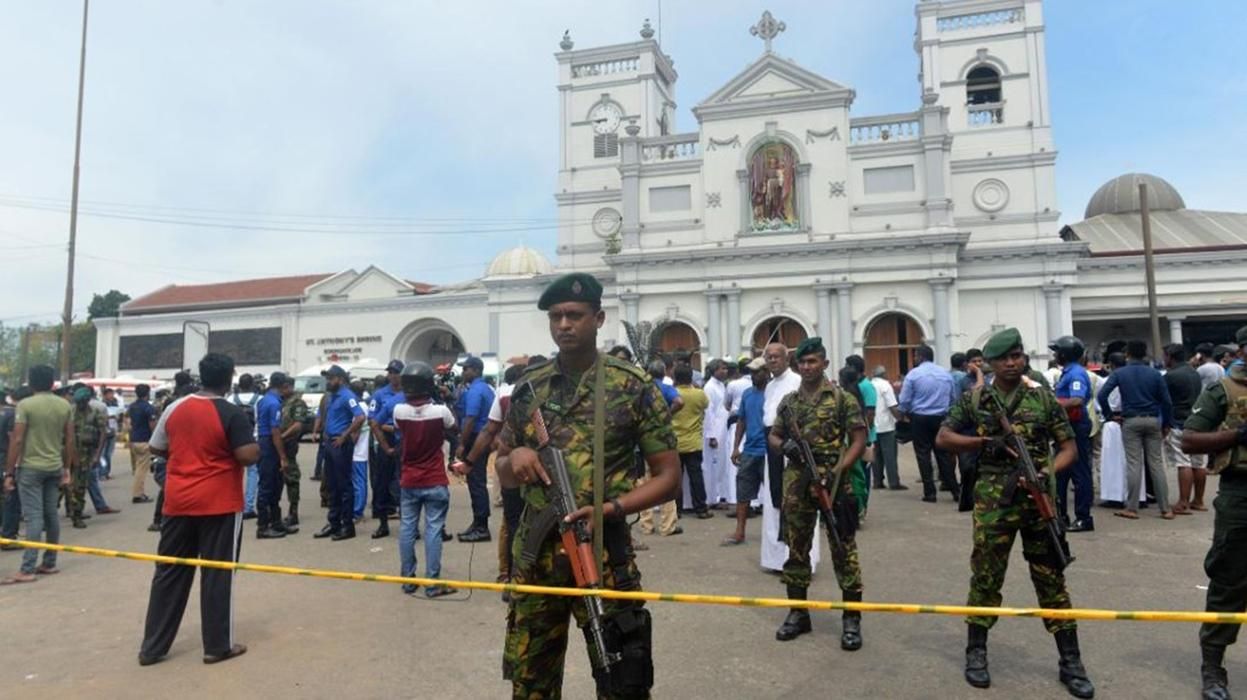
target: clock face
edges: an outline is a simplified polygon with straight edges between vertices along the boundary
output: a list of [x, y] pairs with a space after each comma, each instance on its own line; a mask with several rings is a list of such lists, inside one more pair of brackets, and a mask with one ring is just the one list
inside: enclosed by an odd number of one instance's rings
[[612, 103], [601, 103], [594, 107], [590, 114], [590, 120], [593, 124], [594, 131], [598, 134], [607, 134], [616, 132], [622, 118], [622, 113], [618, 106]]
[[608, 207], [598, 210], [595, 214], [592, 220], [592, 228], [597, 235], [604, 238], [611, 236], [619, 230], [621, 225], [621, 215], [617, 210]]

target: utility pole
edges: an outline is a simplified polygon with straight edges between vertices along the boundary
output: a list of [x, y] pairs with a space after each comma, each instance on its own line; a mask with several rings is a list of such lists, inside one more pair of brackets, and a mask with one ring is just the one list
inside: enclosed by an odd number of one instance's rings
[[69, 236], [67, 256], [67, 272], [60, 349], [60, 370], [62, 383], [67, 384], [70, 377], [70, 354], [74, 273], [75, 265], [80, 162], [86, 49], [89, 0], [83, 0], [83, 11], [77, 103], [76, 124], [73, 171], [72, 176], [71, 202]]
[[1146, 184], [1141, 181], [1138, 186], [1139, 190], [1140, 209], [1145, 261], [1145, 274], [1151, 332], [1152, 350], [1152, 358], [1157, 359], [1163, 357], [1160, 342], [1160, 328], [1157, 304], [1154, 257], [1153, 251], [1149, 209]]
[[30, 337], [35, 324], [29, 324], [21, 329], [20, 356], [18, 368], [18, 376], [16, 380], [17, 385], [23, 385], [27, 380], [27, 373], [30, 344]]

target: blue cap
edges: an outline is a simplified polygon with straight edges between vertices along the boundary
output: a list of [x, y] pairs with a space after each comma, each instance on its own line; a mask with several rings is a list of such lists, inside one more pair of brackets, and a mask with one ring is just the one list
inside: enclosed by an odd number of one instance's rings
[[327, 378], [336, 376], [344, 378], [348, 378], [348, 374], [340, 365], [334, 364], [320, 373], [321, 375]]
[[401, 360], [394, 359], [389, 362], [386, 368], [387, 373], [400, 374], [404, 368], [404, 364]]

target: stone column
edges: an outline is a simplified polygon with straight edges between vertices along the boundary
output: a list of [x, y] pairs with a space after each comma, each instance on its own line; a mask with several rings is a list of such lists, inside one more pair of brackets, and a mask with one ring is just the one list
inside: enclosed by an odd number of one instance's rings
[[738, 230], [743, 233], [750, 230], [752, 222], [751, 197], [750, 184], [747, 169], [736, 170], [738, 181], [738, 191], [739, 211], [740, 221]]
[[841, 366], [845, 357], [854, 352], [853, 325], [851, 306], [851, 291], [854, 283], [845, 281], [830, 285], [836, 296], [836, 303], [835, 336], [832, 340], [835, 356], [832, 360], [832, 367], [837, 368]]
[[812, 228], [810, 201], [810, 193], [809, 176], [811, 163], [798, 163], [797, 170], [797, 205], [800, 229], [807, 230]]
[[745, 348], [741, 340], [741, 318], [740, 303], [741, 289], [729, 289], [722, 292], [726, 300], [726, 317], [724, 321], [726, 328], [726, 333], [724, 347], [724, 352], [733, 356], [740, 354]]
[[621, 236], [622, 248], [639, 248], [639, 186], [641, 155], [641, 149], [638, 137], [641, 128], [633, 123], [625, 127], [626, 136], [620, 140], [621, 154], [621, 162], [619, 169], [621, 176], [621, 203], [622, 209]]
[[938, 105], [938, 92], [927, 92], [922, 96], [923, 106], [920, 111], [921, 140], [923, 151], [923, 160], [925, 191], [926, 226], [927, 230], [947, 228], [953, 225], [950, 185], [946, 180], [946, 167], [951, 147], [951, 142], [947, 122], [949, 109]]
[[933, 296], [935, 347], [936, 363], [942, 366], [947, 364], [951, 355], [950, 340], [951, 333], [950, 324], [951, 313], [949, 299], [949, 288], [954, 280], [947, 278], [933, 278], [928, 280]]
[[496, 354], [499, 352], [500, 340], [500, 313], [495, 310], [490, 310], [488, 314], [488, 343], [489, 351]]
[[1185, 317], [1181, 316], [1168, 316], [1169, 328], [1169, 342], [1172, 344], [1182, 344], [1183, 340], [1182, 323]]
[[721, 293], [717, 290], [705, 290], [707, 301], [707, 319], [708, 323], [707, 334], [707, 346], [710, 359], [721, 357], [723, 345], [721, 315], [721, 308], [722, 300]]
[[834, 335], [832, 323], [831, 286], [827, 284], [816, 284], [814, 288], [816, 296], [817, 324], [817, 332], [829, 341], [834, 343]]
[[1061, 304], [1064, 285], [1058, 284], [1049, 284], [1042, 287], [1044, 296], [1047, 321], [1046, 326], [1048, 338], [1038, 339], [1042, 341], [1034, 344], [1036, 348], [1047, 348], [1048, 343], [1063, 335], [1061, 317]]
[[632, 292], [625, 292], [618, 295], [623, 307], [623, 320], [633, 325], [638, 324], [639, 306], [639, 294]]

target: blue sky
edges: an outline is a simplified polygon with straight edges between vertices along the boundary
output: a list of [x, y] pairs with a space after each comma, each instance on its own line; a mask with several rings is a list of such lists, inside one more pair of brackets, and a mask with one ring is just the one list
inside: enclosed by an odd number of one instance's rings
[[[644, 18], [659, 19], [655, 1], [426, 3], [330, 0], [113, 0], [93, 5], [89, 38], [81, 197], [88, 210], [165, 220], [158, 223], [83, 215], [75, 308], [84, 309], [91, 293], [115, 287], [136, 296], [166, 284], [380, 266], [407, 278], [443, 283], [476, 277], [495, 252], [520, 240], [554, 256], [553, 199], [558, 137], [555, 51], [563, 29], [570, 28], [578, 48], [633, 39]], [[1247, 212], [1247, 51], [1240, 31], [1247, 26], [1247, 2], [1051, 1], [1045, 4], [1050, 92], [1058, 157], [1057, 184], [1063, 222], [1078, 220], [1095, 187], [1123, 172], [1148, 171], [1172, 181], [1192, 208]], [[0, 322], [15, 323], [55, 316], [61, 306], [81, 4], [75, 0], [0, 3], [0, 208], [0, 258], [6, 261], [9, 294], [0, 294]], [[914, 110], [918, 105], [913, 2], [784, 1], [699, 3], [669, 0], [662, 6], [662, 40], [678, 71], [679, 131], [697, 128], [689, 109], [759, 55], [762, 44], [747, 31], [765, 8], [789, 25], [775, 43], [776, 52], [856, 90], [855, 116]], [[315, 228], [316, 215], [336, 215], [341, 233], [230, 229], [231, 222], [276, 222], [289, 229]], [[195, 227], [170, 222], [189, 218], [212, 225]], [[408, 235], [376, 235], [377, 229], [406, 231]]]

